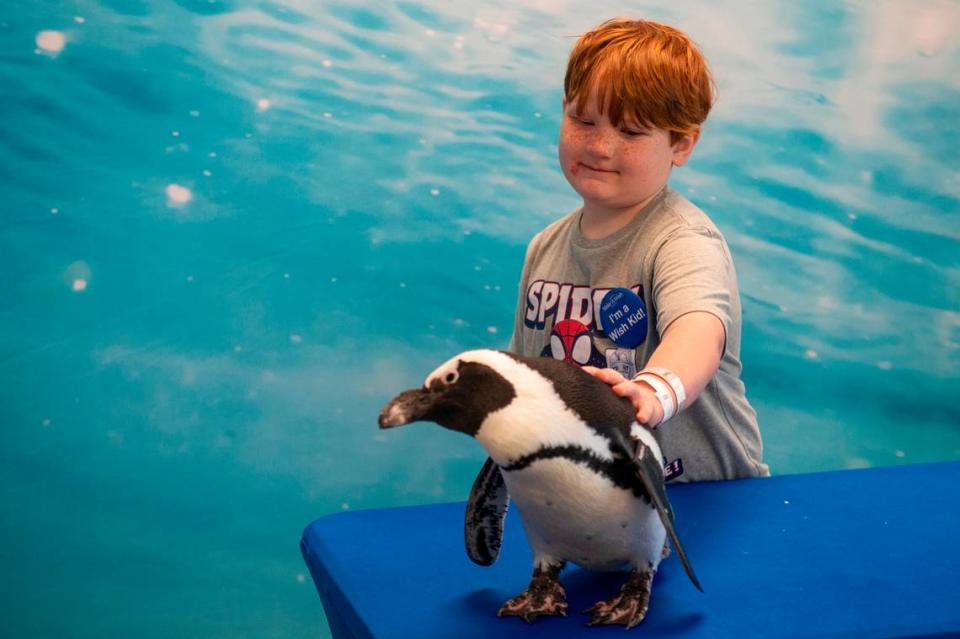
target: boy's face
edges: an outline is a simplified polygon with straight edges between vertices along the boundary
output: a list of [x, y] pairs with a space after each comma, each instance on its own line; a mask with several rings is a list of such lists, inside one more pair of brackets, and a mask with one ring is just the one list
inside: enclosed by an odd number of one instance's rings
[[635, 126], [627, 119], [616, 128], [600, 110], [595, 94], [590, 94], [582, 112], [577, 113], [573, 102], [564, 101], [563, 117], [560, 130], [559, 159], [565, 178], [584, 200], [585, 207], [592, 210], [614, 212], [645, 202], [662, 188], [669, 176], [672, 166], [680, 166], [686, 162], [696, 142], [697, 134], [687, 136], [675, 143], [671, 143], [669, 132], [663, 129]]

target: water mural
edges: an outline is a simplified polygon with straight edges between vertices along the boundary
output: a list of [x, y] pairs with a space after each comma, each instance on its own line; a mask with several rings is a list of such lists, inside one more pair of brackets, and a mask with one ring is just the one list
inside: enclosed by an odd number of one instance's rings
[[744, 377], [765, 434], [766, 458], [775, 474], [960, 458], [960, 243], [960, 6], [953, 2], [765, 3], [554, 1], [430, 3], [107, 0], [46, 3], [13, 0], [0, 7], [0, 75], [4, 88], [0, 136], [0, 292], [0, 483], [3, 487], [0, 612], [10, 637], [318, 637], [326, 634], [318, 599], [297, 551], [300, 531], [312, 518], [341, 510], [465, 499], [482, 451], [454, 433], [414, 428], [381, 435], [374, 419], [381, 403], [460, 349], [507, 345], [525, 244], [533, 233], [578, 204], [555, 161], [564, 60], [576, 35], [607, 17], [626, 13], [672, 22], [692, 34], [712, 61], [720, 96], [691, 164], [675, 173], [671, 183], [708, 211], [726, 235], [737, 261], [744, 306]]

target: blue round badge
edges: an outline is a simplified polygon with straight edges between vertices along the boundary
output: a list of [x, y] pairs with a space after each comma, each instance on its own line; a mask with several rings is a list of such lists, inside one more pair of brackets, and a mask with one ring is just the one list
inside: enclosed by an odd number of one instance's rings
[[607, 337], [617, 345], [626, 348], [634, 348], [643, 343], [647, 335], [648, 323], [647, 311], [643, 299], [637, 294], [626, 288], [616, 288], [611, 290], [603, 297], [600, 308], [600, 317], [601, 325]]

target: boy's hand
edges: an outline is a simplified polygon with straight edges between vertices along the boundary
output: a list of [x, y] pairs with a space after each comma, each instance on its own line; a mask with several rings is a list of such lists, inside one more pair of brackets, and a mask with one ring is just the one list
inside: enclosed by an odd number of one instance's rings
[[663, 409], [652, 388], [644, 382], [637, 383], [626, 379], [618, 372], [610, 368], [601, 369], [590, 366], [583, 366], [581, 369], [611, 386], [614, 393], [619, 396], [628, 398], [637, 411], [636, 416], [637, 421], [651, 429], [656, 427], [663, 419]]

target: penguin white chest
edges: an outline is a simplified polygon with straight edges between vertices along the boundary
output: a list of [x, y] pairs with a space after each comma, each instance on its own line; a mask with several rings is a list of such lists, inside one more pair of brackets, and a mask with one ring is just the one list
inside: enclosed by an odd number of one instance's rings
[[630, 490], [616, 486], [610, 479], [583, 464], [564, 458], [538, 460], [522, 470], [504, 472], [504, 478], [510, 495], [518, 509], [531, 546], [537, 559], [552, 562], [560, 560], [572, 562], [592, 570], [614, 570], [626, 563], [636, 566], [658, 563], [665, 538], [665, 531], [654, 508]]

